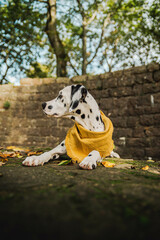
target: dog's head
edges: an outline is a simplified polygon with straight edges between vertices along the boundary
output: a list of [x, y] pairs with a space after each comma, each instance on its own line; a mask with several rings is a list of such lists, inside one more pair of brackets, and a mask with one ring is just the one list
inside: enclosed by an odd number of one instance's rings
[[61, 90], [56, 98], [50, 101], [43, 103], [42, 102], [42, 106], [44, 113], [50, 116], [59, 117], [70, 115], [71, 115], [73, 111], [77, 108], [80, 102], [86, 102], [85, 99], [87, 95], [88, 92], [86, 88], [82, 85], [78, 84], [79, 85], [74, 85], [68, 86]]

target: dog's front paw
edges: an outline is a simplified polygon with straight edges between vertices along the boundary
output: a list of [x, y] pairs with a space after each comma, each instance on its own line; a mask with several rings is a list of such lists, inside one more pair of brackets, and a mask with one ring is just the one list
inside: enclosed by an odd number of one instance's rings
[[91, 170], [96, 168], [97, 166], [96, 160], [92, 159], [90, 158], [92, 157], [88, 157], [87, 155], [87, 157], [83, 159], [83, 160], [79, 165], [79, 167], [84, 169]]
[[28, 166], [34, 166], [43, 165], [44, 163], [44, 162], [41, 158], [40, 156], [33, 156], [35, 155], [28, 157], [22, 162], [23, 165]]

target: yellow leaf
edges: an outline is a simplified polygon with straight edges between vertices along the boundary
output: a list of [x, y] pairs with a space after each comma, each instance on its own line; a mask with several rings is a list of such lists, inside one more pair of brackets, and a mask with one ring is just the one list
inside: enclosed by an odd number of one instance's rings
[[19, 154], [17, 154], [16, 157], [18, 158], [22, 158], [23, 156]]
[[144, 170], [148, 170], [149, 168], [149, 166], [147, 164], [146, 166], [141, 169]]
[[155, 162], [155, 161], [150, 159], [148, 160], [146, 161], [148, 162]]
[[34, 152], [29, 152], [27, 155], [29, 156], [42, 154], [44, 152], [38, 151], [32, 151]]
[[18, 151], [29, 152], [31, 150], [23, 148], [14, 146], [9, 146], [5, 149], [9, 150]]
[[71, 160], [63, 160], [58, 164], [59, 166], [63, 165], [67, 165], [71, 163], [73, 161]]
[[115, 165], [115, 164], [108, 161], [102, 161], [102, 165], [105, 167], [109, 168], [113, 168]]
[[36, 155], [38, 153], [36, 152], [29, 152], [27, 155], [29, 156]]

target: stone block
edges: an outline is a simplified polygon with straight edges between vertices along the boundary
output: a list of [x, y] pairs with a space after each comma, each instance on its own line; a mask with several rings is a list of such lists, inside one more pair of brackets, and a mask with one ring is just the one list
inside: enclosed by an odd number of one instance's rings
[[127, 120], [127, 127], [136, 128], [134, 127], [138, 126], [139, 122], [139, 118], [136, 116], [129, 116]]
[[100, 75], [88, 75], [87, 77], [87, 81], [96, 81], [101, 80]]
[[112, 72], [113, 79], [114, 78], [115, 78], [119, 79], [121, 76], [122, 78], [122, 76], [124, 72], [124, 70], [120, 70]]
[[9, 93], [13, 90], [14, 86], [15, 85], [9, 84], [2, 84], [4, 85], [0, 85], [0, 93], [4, 92]]
[[145, 66], [138, 66], [136, 67], [130, 68], [130, 69], [132, 73], [137, 73], [135, 74], [140, 73], [146, 73], [147, 71], [147, 67]]
[[[57, 78], [55, 77], [51, 77], [53, 78], [42, 78], [42, 84], [51, 84], [56, 82]], [[38, 83], [38, 85], [39, 85], [39, 84]]]
[[73, 77], [70, 79], [71, 83], [76, 83], [74, 84], [78, 83], [82, 83], [87, 81], [88, 76], [87, 75], [83, 75], [81, 76], [77, 76]]
[[143, 137], [139, 138], [127, 138], [126, 145], [128, 147], [135, 147], [137, 149], [141, 147], [146, 147], [147, 146], [147, 142], [146, 138], [141, 138]]
[[124, 86], [133, 86], [135, 83], [135, 76], [129, 72], [128, 71], [128, 75], [127, 73], [122, 75], [122, 76], [118, 78], [118, 86], [121, 86], [119, 87]]
[[109, 72], [106, 73], [98, 75], [100, 76], [100, 79], [105, 80], [110, 79], [108, 78], [112, 78], [113, 74]]
[[144, 138], [146, 136], [145, 133], [145, 128], [143, 127], [137, 127], [133, 129], [133, 138]]
[[20, 82], [21, 86], [28, 86], [37, 85], [41, 85], [42, 83], [42, 79], [38, 78], [24, 78], [20, 79]]
[[117, 78], [113, 77], [115, 78], [111, 78], [105, 79], [103, 81], [103, 87], [104, 89], [109, 88], [116, 88], [117, 86], [117, 80], [118, 82]]
[[143, 147], [131, 147], [127, 146], [127, 149], [126, 147], [124, 152], [123, 150], [123, 154], [124, 158], [131, 158], [135, 160], [137, 159], [138, 160], [144, 160], [145, 158], [145, 151]]
[[151, 157], [154, 161], [154, 158], [156, 160], [160, 160], [160, 148], [156, 146], [155, 147], [147, 148], [145, 148], [146, 156], [147, 158]]
[[151, 63], [147, 65], [147, 70], [150, 72], [154, 72], [152, 71], [159, 70], [160, 68], [160, 64], [156, 63], [152, 63], [154, 62]]
[[95, 89], [102, 90], [102, 82], [100, 79], [96, 81], [87, 81], [86, 84], [87, 89], [90, 90]]
[[151, 115], [143, 115], [141, 116], [140, 117], [140, 124], [143, 126], [149, 126], [153, 125], [154, 121], [153, 116]]
[[158, 82], [154, 83], [156, 82], [152, 83], [147, 84], [147, 83], [142, 85], [144, 86], [142, 87], [143, 91], [144, 94], [149, 93], [153, 94], [152, 93], [160, 92], [160, 82]]
[[125, 137], [125, 138], [128, 137], [132, 137], [132, 129], [130, 128], [116, 128], [114, 131], [114, 135], [116, 138]]
[[117, 128], [126, 128], [127, 126], [127, 118], [128, 120], [127, 116], [120, 116], [112, 117], [112, 116], [111, 114], [111, 119], [114, 127]]
[[155, 71], [153, 77], [156, 82], [159, 82], [160, 80], [160, 69], [159, 71]]
[[140, 73], [135, 75], [135, 83], [141, 84], [146, 83], [150, 83], [154, 82], [152, 75], [152, 73], [146, 73], [148, 72], [144, 73]]
[[65, 77], [59, 77], [56, 79], [56, 83], [59, 83], [57, 84], [62, 83], [69, 84], [70, 80], [69, 78]]

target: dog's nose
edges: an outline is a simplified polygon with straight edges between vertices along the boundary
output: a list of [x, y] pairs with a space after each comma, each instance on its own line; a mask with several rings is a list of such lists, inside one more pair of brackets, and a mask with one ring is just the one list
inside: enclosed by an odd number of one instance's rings
[[45, 101], [43, 104], [42, 102], [42, 108], [45, 109], [46, 105], [47, 105]]

